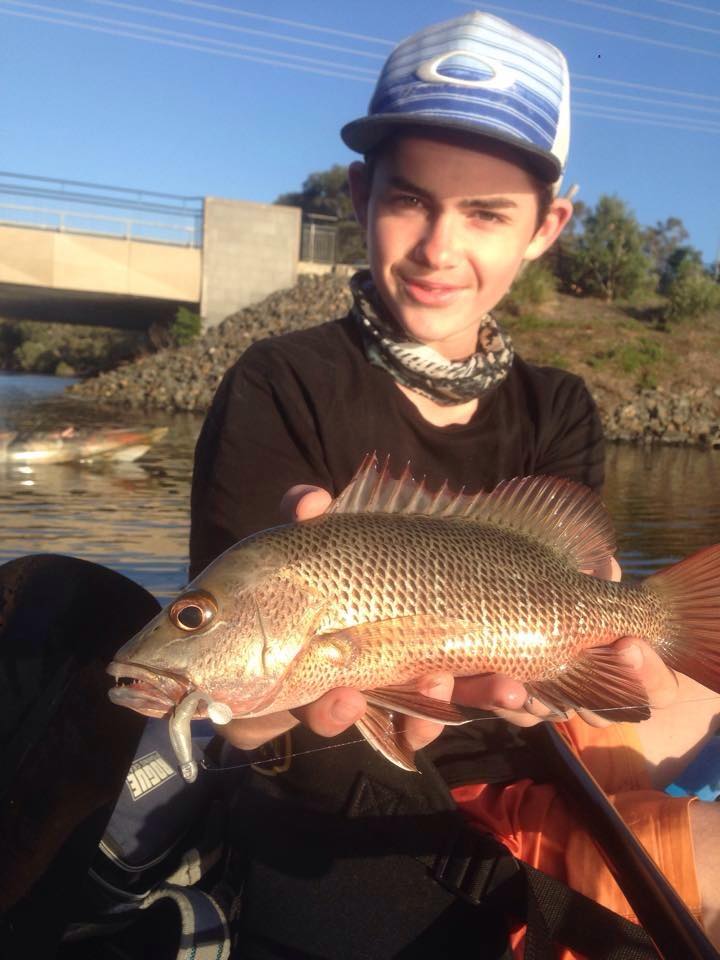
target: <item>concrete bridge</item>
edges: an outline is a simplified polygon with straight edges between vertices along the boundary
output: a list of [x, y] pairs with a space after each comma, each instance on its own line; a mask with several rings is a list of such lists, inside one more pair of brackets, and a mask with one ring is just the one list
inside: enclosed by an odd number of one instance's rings
[[59, 181], [0, 173], [0, 318], [20, 318], [138, 328], [172, 319], [180, 305], [200, 313], [210, 327], [232, 312], [296, 282], [300, 253], [301, 211], [297, 208], [218, 198], [188, 198], [68, 181]]

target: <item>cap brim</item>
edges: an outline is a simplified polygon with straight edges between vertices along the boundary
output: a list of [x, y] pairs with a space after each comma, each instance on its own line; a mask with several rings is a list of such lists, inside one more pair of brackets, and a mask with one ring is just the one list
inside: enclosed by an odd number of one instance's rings
[[341, 138], [350, 149], [361, 154], [367, 154], [395, 131], [410, 127], [440, 130], [460, 131], [479, 138], [494, 140], [512, 147], [524, 155], [532, 169], [540, 178], [548, 183], [555, 183], [562, 175], [562, 166], [556, 157], [525, 141], [498, 130], [494, 127], [476, 122], [470, 123], [450, 119], [446, 117], [438, 118], [416, 115], [378, 114], [357, 119], [345, 125], [341, 130]]

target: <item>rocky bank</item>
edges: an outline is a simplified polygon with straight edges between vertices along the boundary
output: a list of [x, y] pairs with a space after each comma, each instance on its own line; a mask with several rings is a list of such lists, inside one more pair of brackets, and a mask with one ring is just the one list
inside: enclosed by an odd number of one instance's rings
[[[293, 288], [274, 293], [261, 302], [237, 312], [187, 346], [163, 350], [89, 379], [71, 388], [74, 394], [90, 398], [103, 405], [118, 405], [128, 408], [156, 409], [204, 413], [223, 374], [251, 343], [259, 339], [315, 325], [346, 312], [350, 301], [346, 277], [327, 276], [301, 276]], [[608, 439], [647, 443], [692, 444], [720, 448], [720, 385], [690, 386], [679, 390], [660, 385], [652, 389], [640, 389], [630, 379], [615, 381], [610, 389], [602, 377], [595, 378], [592, 370], [584, 367], [574, 370], [584, 377], [597, 401]], [[529, 359], [538, 359], [519, 342], [520, 351]], [[575, 364], [562, 363], [571, 370]]]

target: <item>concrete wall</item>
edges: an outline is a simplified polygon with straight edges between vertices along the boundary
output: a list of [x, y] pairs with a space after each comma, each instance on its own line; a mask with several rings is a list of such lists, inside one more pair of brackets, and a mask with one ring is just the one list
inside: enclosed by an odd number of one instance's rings
[[0, 226], [0, 283], [65, 290], [159, 298], [197, 303], [200, 299], [202, 259], [199, 249], [134, 240], [20, 227]]
[[293, 285], [296, 281], [300, 239], [301, 213], [299, 208], [207, 197], [204, 204], [203, 266], [201, 313], [207, 326], [213, 326], [235, 311], [261, 299], [279, 289]]

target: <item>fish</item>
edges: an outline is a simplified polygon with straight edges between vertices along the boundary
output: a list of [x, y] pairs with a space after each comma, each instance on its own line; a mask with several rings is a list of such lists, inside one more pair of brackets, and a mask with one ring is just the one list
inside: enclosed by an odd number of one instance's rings
[[97, 461], [131, 462], [144, 455], [152, 444], [162, 439], [167, 434], [167, 427], [133, 430], [121, 428], [100, 428], [96, 430], [79, 429], [68, 427], [62, 430], [35, 433], [25, 437], [19, 437], [15, 434], [0, 434], [0, 463], [21, 464], [47, 464]]
[[583, 572], [600, 568], [616, 551], [612, 520], [600, 498], [586, 486], [557, 476], [532, 476], [503, 481], [493, 491], [470, 495], [443, 487], [435, 493], [413, 478], [408, 465], [398, 477], [370, 457], [322, 516], [261, 531], [231, 546], [121, 649], [107, 669], [115, 681], [108, 694], [115, 703], [153, 717], [170, 716], [170, 732], [183, 776], [196, 777], [190, 746], [191, 719], [207, 717], [217, 723], [300, 707], [339, 685], [364, 691], [369, 709], [356, 726], [371, 745], [393, 763], [409, 771], [417, 769], [398, 722], [398, 713], [457, 725], [488, 714], [421, 695], [416, 689], [419, 678], [439, 670], [459, 677], [499, 671], [524, 683], [528, 692], [558, 712], [579, 708], [620, 711], [624, 720], [640, 721], [650, 715], [647, 692], [609, 645], [626, 634], [645, 639], [671, 667], [720, 692], [720, 545], [710, 546], [636, 584], [615, 583]]

